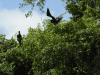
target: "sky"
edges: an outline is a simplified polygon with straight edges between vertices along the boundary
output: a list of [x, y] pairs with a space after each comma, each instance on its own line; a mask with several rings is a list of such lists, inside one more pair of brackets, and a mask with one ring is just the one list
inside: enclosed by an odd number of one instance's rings
[[[42, 21], [45, 19], [52, 19], [45, 15], [48, 7], [52, 15], [56, 17], [60, 15], [66, 11], [65, 8], [66, 4], [62, 2], [60, 1], [62, 0], [55, 0], [49, 1], [51, 0], [46, 0], [46, 2], [44, 6], [44, 9], [42, 9], [46, 12], [45, 13], [41, 13], [41, 10], [40, 12], [39, 7], [35, 6], [32, 11], [32, 15], [33, 14], [31, 18], [31, 16], [27, 18], [26, 18], [25, 14], [29, 11], [30, 11], [32, 6], [30, 5], [28, 5], [24, 7], [19, 9], [20, 6], [19, 3], [23, 3], [23, 0], [0, 0], [0, 34], [4, 34], [6, 35], [6, 39], [11, 39], [12, 35], [15, 39], [16, 37], [17, 36], [13, 36], [17, 33], [19, 32], [17, 31], [20, 31], [22, 35], [27, 35], [29, 27], [34, 28], [36, 28], [38, 23], [40, 23], [42, 27]], [[63, 15], [63, 20], [69, 21], [70, 19], [69, 17], [73, 16], [72, 15], [68, 13], [67, 13]]]

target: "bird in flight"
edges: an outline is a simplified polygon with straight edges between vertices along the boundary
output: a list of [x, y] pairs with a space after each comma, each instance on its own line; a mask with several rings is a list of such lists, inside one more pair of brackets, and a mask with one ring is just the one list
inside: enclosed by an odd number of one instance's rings
[[59, 16], [55, 18], [55, 17], [52, 16], [49, 10], [49, 8], [47, 8], [47, 16], [51, 17], [53, 19], [49, 21], [51, 21], [51, 24], [52, 22], [55, 26], [59, 21], [60, 23], [60, 19], [61, 20], [63, 15], [68, 12], [69, 11], [67, 11]]
[[20, 31], [18, 31], [17, 40], [19, 43], [21, 47], [21, 45], [22, 37], [20, 33]]

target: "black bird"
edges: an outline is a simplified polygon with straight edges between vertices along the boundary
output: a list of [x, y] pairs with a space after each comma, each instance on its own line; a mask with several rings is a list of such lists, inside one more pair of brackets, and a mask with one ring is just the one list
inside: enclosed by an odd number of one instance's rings
[[18, 31], [17, 40], [19, 43], [21, 47], [21, 45], [22, 37], [20, 33], [20, 31]]
[[67, 11], [59, 16], [55, 18], [55, 17], [52, 16], [49, 10], [49, 8], [47, 8], [47, 16], [51, 17], [53, 19], [49, 21], [51, 21], [51, 23], [55, 24], [53, 25], [57, 24], [59, 21], [60, 23], [60, 19], [61, 20], [63, 15], [68, 12], [69, 11]]

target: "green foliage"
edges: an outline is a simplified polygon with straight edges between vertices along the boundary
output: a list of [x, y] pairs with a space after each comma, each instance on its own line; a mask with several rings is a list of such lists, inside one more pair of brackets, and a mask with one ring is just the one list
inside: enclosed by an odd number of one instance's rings
[[[76, 22], [75, 22], [72, 20], [66, 23], [60, 23], [55, 26], [52, 24], [47, 20], [46, 19], [43, 23], [45, 24], [43, 26], [45, 27], [44, 30], [42, 29], [40, 25], [38, 25], [36, 29], [29, 28], [28, 33], [28, 34], [23, 36], [23, 45], [19, 48], [14, 46], [13, 48], [7, 49], [7, 51], [0, 54], [1, 64], [0, 68], [1, 68], [0, 72], [1, 74], [5, 73], [5, 75], [16, 75], [14, 74], [23, 75], [31, 75], [35, 74], [38, 75], [42, 75], [46, 74], [46, 75], [50, 74], [59, 75], [71, 75], [73, 74], [78, 75], [85, 74], [83, 75], [88, 75], [97, 73], [99, 74], [99, 68], [98, 68], [99, 64], [98, 58], [99, 56], [99, 51], [100, 45], [99, 47], [100, 42], [99, 39], [100, 35], [98, 34], [100, 31], [98, 27], [98, 25], [96, 25], [96, 20], [92, 20], [96, 17], [91, 18], [87, 18], [86, 19], [85, 14], [82, 19], [80, 19]], [[89, 22], [87, 22], [88, 19], [91, 21]], [[94, 68], [98, 69], [97, 71]], [[7, 68], [3, 68], [3, 66], [5, 67]], [[13, 42], [12, 46], [14, 44]], [[4, 42], [3, 40], [2, 43]]]
[[[100, 42], [99, 39], [100, 35], [98, 34], [100, 31], [98, 26], [96, 23], [95, 16], [91, 16], [94, 18], [87, 18], [86, 15], [87, 15], [86, 12], [82, 19], [80, 19], [76, 22], [75, 22], [72, 20], [66, 23], [60, 23], [55, 26], [52, 24], [47, 20], [44, 21], [44, 31], [38, 23], [38, 25], [36, 29], [29, 28], [28, 33], [28, 34], [23, 36], [23, 44], [20, 48], [15, 46], [16, 41], [14, 41], [13, 37], [11, 40], [3, 41], [6, 39], [2, 36], [4, 35], [1, 35], [1, 44], [4, 44], [2, 45], [0, 45], [0, 50], [2, 50], [2, 53], [0, 53], [0, 65], [1, 63], [0, 70], [1, 68], [0, 73], [1, 74], [5, 73], [5, 75], [31, 75], [35, 74], [38, 75], [42, 75], [46, 74], [47, 75], [53, 73], [51, 74], [58, 75], [73, 75], [71, 74], [79, 75], [83, 74], [86, 75], [95, 74], [95, 73], [99, 74], [99, 67], [98, 69], [99, 63], [98, 59], [99, 55], [99, 51], [100, 45], [99, 47]], [[6, 50], [4, 53], [5, 48], [2, 46], [4, 45], [9, 46]], [[88, 8], [86, 11], [90, 12], [93, 9]], [[95, 13], [96, 15], [95, 11], [93, 14]], [[7, 68], [2, 68], [5, 67]], [[88, 21], [89, 19], [89, 23]]]
[[[20, 4], [22, 3], [18, 4], [21, 6], [19, 8], [23, 7], [27, 5], [31, 5], [32, 6], [31, 10], [33, 10], [33, 8], [35, 5], [35, 2], [37, 7], [38, 5], [39, 7], [39, 8], [42, 12], [43, 14], [44, 12], [44, 10], [43, 9], [46, 1], [44, 0], [38, 0], [40, 1], [35, 0], [23, 0], [24, 3]], [[26, 18], [31, 15], [32, 16], [31, 12], [32, 14], [32, 11], [28, 11], [28, 12], [29, 13], [25, 14]], [[36, 2], [37, 1], [37, 4]]]
[[[21, 47], [17, 47], [17, 42], [12, 38], [9, 40], [5, 39], [5, 35], [0, 35], [0, 52], [1, 50], [0, 57], [0, 75], [51, 75], [49, 74], [56, 75], [98, 75], [100, 74], [99, 71], [100, 64], [99, 60], [100, 54], [100, 34], [99, 24], [97, 24], [97, 17], [96, 15], [100, 16], [98, 13], [99, 11], [98, 9], [94, 9], [89, 7], [83, 12], [84, 14], [84, 16], [80, 19], [79, 19], [75, 22], [72, 20], [68, 21], [70, 22], [63, 23], [61, 22], [56, 25], [58, 26], [53, 25], [48, 19], [43, 21], [43, 25], [44, 29], [42, 29], [39, 23], [36, 29], [34, 29], [30, 27], [28, 30], [28, 34], [23, 36], [23, 43]], [[86, 13], [89, 12], [88, 14]], [[30, 0], [26, 0], [28, 1]]]
[[17, 44], [17, 43], [13, 37], [9, 40], [7, 39], [5, 39], [5, 35], [1, 34], [0, 35], [0, 52], [6, 52], [8, 48], [9, 49], [10, 49], [16, 46]]

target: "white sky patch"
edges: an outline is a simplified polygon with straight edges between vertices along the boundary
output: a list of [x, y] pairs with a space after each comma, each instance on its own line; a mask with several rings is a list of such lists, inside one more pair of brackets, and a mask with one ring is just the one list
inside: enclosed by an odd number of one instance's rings
[[55, 12], [54, 11], [50, 11], [51, 15], [54, 16], [55, 14]]
[[13, 36], [14, 36], [16, 32], [21, 31], [22, 36], [23, 34], [26, 35], [28, 31], [29, 27], [34, 28], [36, 28], [38, 23], [40, 23], [42, 25], [43, 18], [44, 19], [46, 19], [47, 16], [46, 15], [42, 15], [42, 22], [41, 20], [41, 14], [37, 13], [39, 12], [33, 11], [32, 10], [32, 15], [33, 13], [32, 17], [28, 17], [26, 18], [25, 14], [29, 11], [23, 12], [18, 9], [6, 10], [8, 9], [3, 9], [1, 10], [0, 11], [0, 28], [3, 28], [5, 32], [4, 33], [6, 34], [6, 38], [9, 39]]

